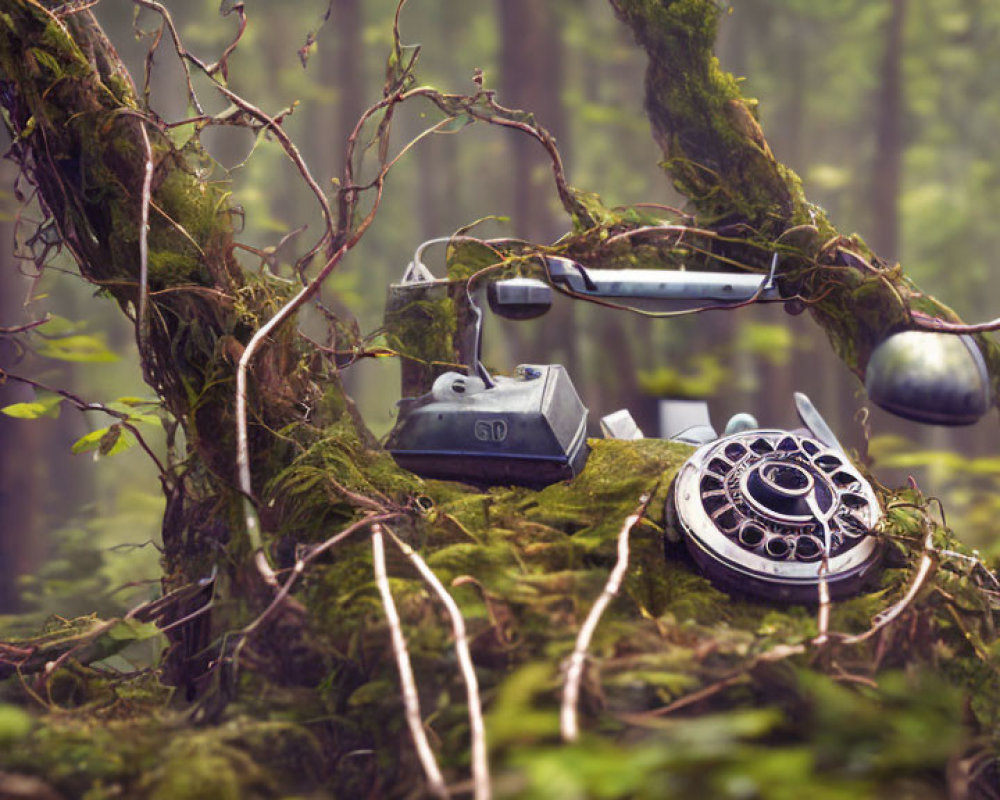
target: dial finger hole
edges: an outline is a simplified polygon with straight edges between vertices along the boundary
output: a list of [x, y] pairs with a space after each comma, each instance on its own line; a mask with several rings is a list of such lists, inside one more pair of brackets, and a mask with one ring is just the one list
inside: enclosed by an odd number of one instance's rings
[[708, 463], [708, 470], [719, 475], [725, 475], [732, 470], [734, 465], [727, 460], [719, 457], [715, 457]]
[[743, 525], [739, 532], [738, 539], [743, 546], [752, 549], [758, 547], [765, 539], [766, 533], [760, 526], [753, 523], [748, 523]]
[[765, 551], [770, 558], [777, 560], [783, 560], [788, 558], [792, 551], [792, 546], [785, 537], [779, 536], [773, 536], [764, 543]]
[[837, 457], [831, 454], [825, 454], [816, 458], [815, 461], [816, 465], [827, 472], [831, 472], [842, 466], [843, 462]]
[[702, 493], [704, 493], [721, 490], [723, 487], [723, 483], [721, 479], [713, 475], [704, 475], [700, 484], [700, 489]]
[[855, 492], [845, 492], [840, 495], [840, 499], [843, 504], [849, 508], [855, 510], [867, 507], [869, 504], [868, 500], [862, 495]]
[[702, 502], [706, 512], [714, 518], [716, 514], [720, 512], [723, 508], [731, 505], [726, 497], [724, 492], [719, 493], [714, 493], [704, 496]]
[[823, 551], [823, 544], [818, 538], [810, 535], [800, 535], [796, 542], [795, 555], [798, 560], [807, 562], [814, 561], [822, 557]]
[[846, 487], [857, 483], [857, 478], [846, 471], [839, 471], [832, 474], [832, 479], [835, 484], [840, 487]]
[[724, 534], [731, 534], [735, 533], [739, 526], [741, 520], [740, 516], [732, 506], [723, 511], [714, 517], [715, 524]]
[[856, 539], [866, 535], [870, 532], [866, 524], [855, 516], [851, 514], [846, 514], [839, 518], [838, 522], [841, 530], [845, 536], [851, 539]]
[[738, 461], [746, 455], [748, 451], [742, 444], [735, 442], [730, 444], [725, 448], [724, 452], [727, 458], [734, 462]]

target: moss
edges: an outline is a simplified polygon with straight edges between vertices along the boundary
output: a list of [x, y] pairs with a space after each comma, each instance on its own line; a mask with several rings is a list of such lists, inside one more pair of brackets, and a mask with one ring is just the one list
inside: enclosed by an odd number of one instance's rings
[[151, 800], [242, 800], [246, 798], [269, 798], [287, 796], [305, 787], [314, 787], [318, 778], [317, 766], [321, 761], [318, 742], [306, 730], [294, 725], [237, 718], [222, 726], [174, 738], [163, 751], [160, 764], [142, 776], [138, 790]]
[[456, 337], [458, 328], [456, 311], [449, 293], [448, 285], [442, 282], [429, 287], [423, 286], [390, 287], [384, 318], [384, 326], [387, 346], [399, 354], [401, 362], [403, 397], [416, 397], [428, 391], [436, 377], [449, 369], [454, 369], [459, 358]]
[[320, 779], [318, 767], [322, 760], [318, 741], [307, 729], [291, 723], [262, 721], [239, 717], [221, 725], [198, 729], [187, 724], [183, 717], [162, 710], [162, 703], [141, 706], [127, 719], [111, 719], [93, 712], [51, 716], [43, 725], [19, 726], [18, 739], [0, 759], [3, 769], [40, 776], [67, 796], [96, 800], [124, 796], [145, 800], [204, 800], [283, 797], [314, 787]]
[[[421, 550], [462, 608], [491, 720], [494, 764], [524, 782], [514, 796], [539, 796], [542, 765], [609, 755], [600, 773], [628, 783], [636, 766], [624, 767], [638, 747], [671, 781], [710, 792], [717, 770], [751, 775], [765, 752], [790, 760], [811, 753], [796, 777], [783, 774], [778, 785], [827, 785], [857, 792], [859, 786], [893, 788], [921, 760], [933, 784], [963, 730], [958, 692], [973, 692], [975, 717], [986, 731], [996, 724], [998, 683], [987, 620], [993, 615], [969, 573], [942, 567], [890, 637], [832, 651], [830, 663], [809, 644], [817, 632], [815, 608], [777, 605], [724, 595], [699, 574], [681, 548], [663, 545], [665, 488], [691, 448], [660, 441], [594, 441], [587, 466], [577, 479], [538, 491], [500, 487], [484, 492], [456, 484], [405, 477], [380, 455], [365, 455], [346, 431], [316, 442], [285, 478], [333, 476], [360, 491], [423, 493], [425, 512], [393, 527]], [[198, 730], [147, 717], [91, 743], [90, 732], [48, 718], [0, 759], [0, 767], [47, 775], [58, 788], [79, 791], [124, 786], [136, 797], [275, 796], [276, 787], [288, 792], [288, 774], [299, 775], [301, 790], [322, 786], [340, 796], [369, 792], [380, 774], [386, 787], [408, 786], [418, 772], [402, 721], [395, 669], [379, 595], [372, 580], [370, 542], [360, 533], [305, 572], [298, 597], [310, 611], [304, 636], [319, 664], [310, 674], [290, 666], [283, 680], [308, 681], [298, 693], [271, 685], [234, 708], [232, 720]], [[430, 730], [451, 781], [468, 771], [465, 699], [442, 609], [409, 563], [390, 548], [389, 570]], [[615, 558], [617, 533], [644, 493], [652, 493], [645, 521], [632, 530], [630, 565], [624, 586], [595, 632], [581, 704], [582, 724], [591, 733], [576, 749], [557, 744], [560, 662], [569, 653], [584, 617], [601, 591]], [[894, 508], [887, 518], [885, 535], [897, 541], [908, 567], [886, 570], [880, 588], [834, 605], [832, 629], [857, 633], [906, 592], [913, 578], [922, 517], [914, 509]], [[739, 743], [724, 757], [693, 745], [701, 725]], [[644, 714], [704, 692], [681, 723]], [[835, 684], [844, 668], [879, 686], [860, 690]], [[294, 506], [314, 492], [275, 485], [275, 496]], [[301, 530], [301, 540], [330, 535], [339, 523], [330, 519], [328, 528]], [[245, 715], [301, 720], [310, 724], [254, 722]], [[160, 730], [155, 764], [145, 754], [155, 730]], [[945, 530], [936, 533], [941, 548], [960, 548]], [[922, 731], [941, 729], [937, 744], [921, 744]], [[865, 751], [880, 755], [849, 771]], [[346, 754], [370, 751], [375, 755], [357, 763]], [[301, 646], [294, 637], [285, 641], [289, 655]], [[905, 680], [886, 670], [906, 667]], [[287, 636], [280, 624], [266, 635]]]
[[199, 267], [197, 260], [184, 253], [158, 249], [150, 250], [148, 263], [149, 271], [149, 286], [154, 287], [160, 287], [184, 280], [196, 280]]
[[[330, 426], [298, 455], [287, 459], [288, 466], [269, 473], [274, 475], [261, 492], [264, 507], [270, 510], [267, 515], [277, 521], [273, 532], [278, 536], [294, 535], [298, 541], [321, 541], [330, 535], [331, 528], [355, 516], [358, 511], [351, 494], [371, 495], [394, 498], [401, 502], [419, 490], [420, 482], [416, 476], [399, 469], [386, 451], [369, 449], [361, 440], [349, 415], [343, 414], [337, 423]], [[278, 455], [275, 460], [280, 464], [286, 460]]]

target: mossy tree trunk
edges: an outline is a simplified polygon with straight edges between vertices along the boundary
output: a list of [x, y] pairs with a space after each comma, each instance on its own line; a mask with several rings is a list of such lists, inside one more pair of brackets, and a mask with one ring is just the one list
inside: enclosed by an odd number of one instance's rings
[[[195, 141], [178, 150], [150, 111], [142, 108], [130, 77], [91, 14], [85, 11], [60, 18], [31, 0], [12, 0], [0, 6], [0, 66], [5, 86], [3, 101], [15, 140], [13, 152], [38, 188], [38, 198], [83, 274], [135, 322], [145, 376], [181, 429], [185, 450], [161, 479], [168, 499], [162, 531], [167, 591], [207, 577], [226, 553], [230, 564], [246, 564], [235, 458], [234, 368], [249, 337], [289, 298], [289, 288], [266, 278], [243, 273], [234, 251], [234, 216], [226, 190], [197, 173], [208, 164]], [[309, 408], [314, 426], [338, 421], [346, 408], [336, 374], [325, 369], [323, 360], [301, 347], [293, 326], [286, 326], [263, 348], [250, 383], [250, 436], [254, 486], [263, 489], [303, 446], [297, 428]], [[153, 168], [148, 235], [148, 306], [141, 336], [136, 318], [139, 305], [139, 231], [147, 151], [140, 128], [148, 130]], [[205, 626], [193, 625], [176, 628], [173, 638], [186, 656], [201, 651], [209, 642], [200, 638]], [[227, 577], [253, 602], [254, 577], [237, 566]], [[189, 683], [202, 666], [171, 658], [178, 682]], [[278, 526], [262, 504], [265, 526]], [[181, 606], [176, 611], [182, 617], [196, 606]]]

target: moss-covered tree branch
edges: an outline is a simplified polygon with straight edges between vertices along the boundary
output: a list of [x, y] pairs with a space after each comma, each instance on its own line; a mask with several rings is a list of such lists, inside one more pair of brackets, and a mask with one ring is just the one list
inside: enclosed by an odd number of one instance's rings
[[[702, 224], [725, 228], [747, 226], [756, 242], [769, 244], [783, 255], [780, 265], [781, 286], [786, 297], [800, 297], [827, 334], [837, 354], [862, 378], [872, 350], [891, 333], [922, 326], [913, 316], [914, 311], [953, 323], [961, 321], [949, 307], [915, 288], [898, 265], [886, 264], [856, 235], [843, 236], [823, 211], [807, 201], [798, 177], [775, 158], [756, 119], [756, 101], [742, 97], [735, 77], [721, 69], [712, 52], [722, 8], [715, 0], [609, 0], [620, 18], [629, 26], [649, 57], [646, 79], [646, 107], [655, 137], [663, 150], [665, 167], [679, 191], [688, 197]], [[976, 339], [990, 370], [995, 402], [1000, 402], [1000, 347], [985, 334]], [[757, 253], [758, 264], [768, 256]]]

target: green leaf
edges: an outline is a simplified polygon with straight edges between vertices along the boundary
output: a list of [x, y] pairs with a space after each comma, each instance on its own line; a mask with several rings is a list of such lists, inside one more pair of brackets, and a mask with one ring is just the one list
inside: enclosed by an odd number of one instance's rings
[[79, 321], [74, 321], [56, 314], [49, 314], [45, 324], [39, 329], [47, 338], [62, 337], [80, 332], [85, 326], [87, 322]]
[[[136, 424], [148, 425], [162, 428], [162, 420], [157, 414], [144, 412], [136, 413], [134, 410], [135, 404], [128, 404], [116, 400], [105, 404], [106, 408], [111, 410], [128, 416], [127, 420], [129, 423]], [[149, 401], [140, 401], [145, 404], [149, 404]]]
[[54, 76], [58, 76], [64, 73], [64, 69], [55, 56], [45, 50], [35, 47], [31, 47], [28, 52], [40, 66], [44, 67]]
[[129, 417], [129, 422], [135, 424], [140, 424], [149, 425], [162, 428], [162, 421], [159, 416], [152, 414], [134, 414]]
[[123, 396], [116, 399], [114, 402], [130, 407], [147, 406], [156, 406], [160, 405], [160, 400], [156, 399], [136, 397], [134, 396]]
[[37, 126], [36, 116], [31, 115], [23, 126], [19, 136], [20, 139], [27, 139]]
[[353, 707], [377, 704], [384, 701], [386, 695], [395, 690], [392, 684], [388, 680], [380, 679], [362, 685], [351, 694], [348, 700], [348, 704]]
[[71, 447], [71, 453], [78, 454], [89, 452], [97, 448], [103, 435], [107, 434], [108, 428], [106, 427], [91, 432], [78, 439]]
[[36, 419], [44, 417], [58, 418], [62, 397], [54, 392], [39, 391], [36, 395], [36, 400], [32, 402], [24, 402], [12, 404], [1, 409], [0, 411], [10, 417], [22, 419]]
[[469, 114], [459, 114], [440, 127], [438, 130], [444, 133], [451, 133], [456, 132], [464, 128], [475, 121]]
[[196, 124], [193, 122], [168, 128], [167, 134], [177, 149], [181, 149], [196, 135], [197, 131]]
[[36, 419], [44, 416], [45, 411], [44, 407], [41, 403], [33, 402], [22, 402], [3, 407], [0, 411], [10, 417], [21, 419]]
[[108, 349], [105, 343], [98, 337], [87, 335], [72, 335], [64, 338], [44, 340], [37, 350], [37, 354], [55, 359], [74, 362], [111, 362], [119, 360], [119, 356]]
[[116, 448], [122, 435], [122, 428], [120, 424], [112, 424], [99, 441], [98, 448], [100, 455], [107, 456]]
[[160, 631], [156, 624], [151, 622], [143, 623], [133, 619], [119, 621], [105, 635], [112, 640], [120, 642], [135, 642], [144, 641], [160, 635]]
[[101, 456], [112, 456], [131, 448], [135, 443], [135, 438], [117, 423], [94, 431], [93, 431], [80, 438], [71, 447], [71, 452], [76, 455], [97, 450]]
[[489, 714], [487, 722], [491, 745], [500, 747], [513, 742], [525, 743], [533, 741], [539, 741], [558, 734], [560, 725], [558, 713], [538, 702], [542, 698], [552, 691], [554, 677], [551, 664], [536, 662], [521, 667], [506, 678], [499, 688], [496, 700]]

